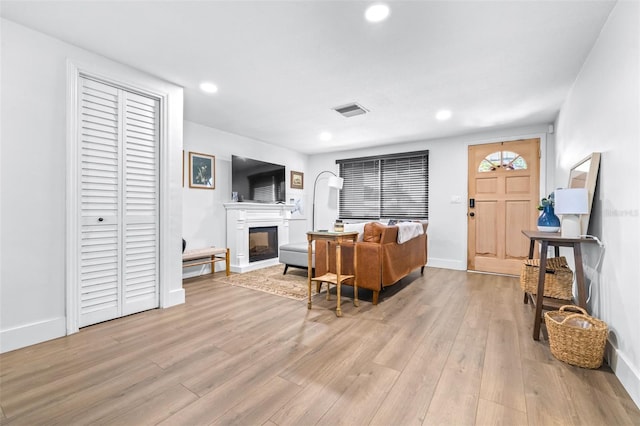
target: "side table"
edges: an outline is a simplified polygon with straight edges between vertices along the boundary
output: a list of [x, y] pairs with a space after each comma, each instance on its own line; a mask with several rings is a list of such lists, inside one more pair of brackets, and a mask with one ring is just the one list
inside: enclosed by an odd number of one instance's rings
[[[341, 243], [345, 241], [356, 241], [359, 232], [325, 232], [313, 231], [307, 233], [308, 243], [308, 310], [312, 307], [311, 293], [312, 289], [312, 281], [332, 283], [337, 286], [337, 301], [336, 316], [342, 317], [341, 304], [341, 286], [343, 282], [350, 279], [354, 278], [354, 306], [359, 306], [357, 284], [357, 278], [353, 275], [341, 275]], [[336, 273], [327, 273], [318, 277], [312, 277], [312, 242], [317, 241], [334, 241], [336, 244]], [[354, 271], [356, 270], [357, 262], [356, 250], [354, 250]], [[329, 250], [326, 250], [326, 265], [329, 265]], [[329, 286], [327, 289], [327, 298], [329, 298]]]
[[530, 244], [528, 258], [532, 259], [534, 255], [534, 247], [537, 240], [541, 248], [540, 255], [539, 276], [537, 290], [537, 295], [525, 293], [524, 298], [526, 304], [530, 299], [535, 307], [533, 334], [533, 340], [539, 340], [540, 329], [542, 320], [542, 312], [543, 308], [550, 309], [558, 309], [567, 301], [544, 297], [544, 288], [548, 246], [555, 247], [555, 257], [559, 256], [559, 247], [572, 247], [575, 261], [575, 272], [577, 287], [577, 304], [586, 310], [586, 289], [582, 262], [581, 243], [594, 243], [595, 240], [584, 238], [573, 238], [563, 237], [558, 233], [553, 233], [524, 230], [521, 232], [530, 240]]

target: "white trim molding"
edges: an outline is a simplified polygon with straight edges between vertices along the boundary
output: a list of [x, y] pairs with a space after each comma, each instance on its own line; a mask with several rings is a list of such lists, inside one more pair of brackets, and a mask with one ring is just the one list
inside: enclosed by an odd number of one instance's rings
[[45, 341], [57, 338], [61, 336], [65, 335], [65, 326], [66, 321], [64, 317], [59, 317], [24, 325], [13, 328], [0, 331], [0, 353], [3, 353], [32, 345]]
[[640, 371], [635, 370], [633, 363], [625, 357], [623, 353], [616, 348], [609, 337], [606, 345], [605, 358], [607, 362], [625, 389], [629, 394], [632, 400], [640, 407]]

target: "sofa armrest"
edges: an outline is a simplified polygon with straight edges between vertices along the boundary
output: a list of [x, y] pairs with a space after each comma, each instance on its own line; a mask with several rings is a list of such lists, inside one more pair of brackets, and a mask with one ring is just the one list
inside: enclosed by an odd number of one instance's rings
[[397, 242], [398, 234], [398, 227], [396, 226], [384, 226], [382, 230], [380, 244], [395, 243]]
[[382, 245], [382, 286], [391, 285], [410, 273], [412, 270], [425, 265], [427, 261], [427, 249], [426, 245], [427, 237], [425, 233], [402, 244], [393, 243], [389, 243]]
[[376, 291], [382, 290], [381, 276], [382, 254], [382, 248], [381, 244], [368, 242], [359, 242], [356, 244], [357, 254], [357, 270], [356, 275], [358, 282], [358, 287]]

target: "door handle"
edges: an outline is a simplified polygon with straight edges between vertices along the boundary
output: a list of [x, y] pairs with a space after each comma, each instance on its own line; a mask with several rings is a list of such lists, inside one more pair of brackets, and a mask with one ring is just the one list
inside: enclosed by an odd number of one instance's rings
[[469, 215], [470, 217], [474, 217], [475, 215], [475, 213], [474, 212], [470, 212]]

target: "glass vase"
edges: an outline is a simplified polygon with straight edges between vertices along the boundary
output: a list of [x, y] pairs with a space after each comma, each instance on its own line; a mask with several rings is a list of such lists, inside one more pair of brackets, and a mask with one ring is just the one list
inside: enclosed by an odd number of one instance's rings
[[542, 232], [558, 232], [560, 229], [560, 219], [555, 215], [553, 206], [548, 205], [543, 208], [542, 214], [539, 216], [537, 224], [538, 230]]

